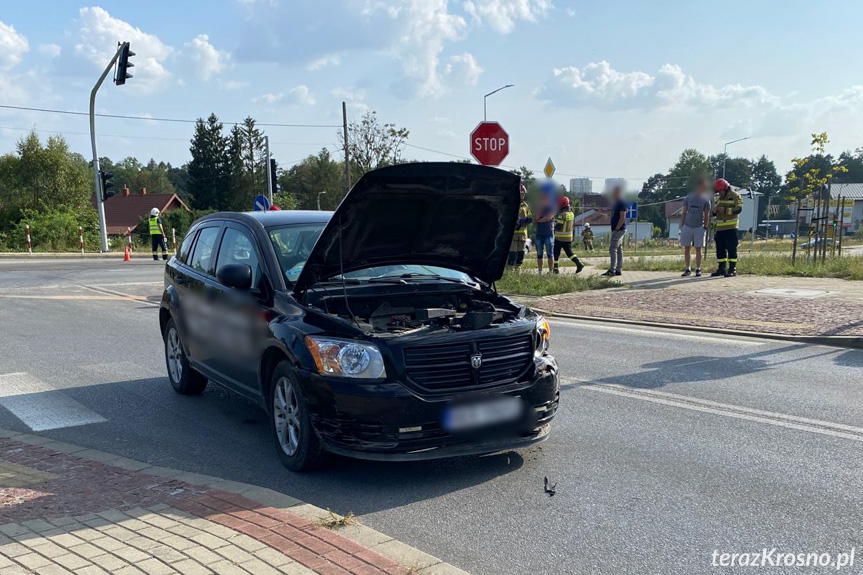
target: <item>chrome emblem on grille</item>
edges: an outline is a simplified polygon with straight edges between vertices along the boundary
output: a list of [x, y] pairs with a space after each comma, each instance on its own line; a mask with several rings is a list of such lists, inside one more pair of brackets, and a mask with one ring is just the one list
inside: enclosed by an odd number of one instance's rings
[[474, 369], [478, 369], [481, 367], [482, 363], [482, 356], [479, 352], [475, 354], [471, 355], [470, 360], [471, 358], [471, 367]]

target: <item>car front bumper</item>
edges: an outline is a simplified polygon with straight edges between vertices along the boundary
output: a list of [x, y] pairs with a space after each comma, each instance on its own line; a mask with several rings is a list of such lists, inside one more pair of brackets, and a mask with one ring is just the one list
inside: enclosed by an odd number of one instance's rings
[[[325, 377], [306, 371], [298, 372], [300, 383], [308, 400], [311, 418], [316, 433], [327, 450], [337, 454], [364, 459], [402, 461], [423, 460], [488, 453], [526, 447], [543, 441], [549, 437], [550, 423], [557, 411], [559, 399], [558, 366], [552, 356], [541, 356], [534, 359], [535, 368], [529, 379], [491, 390], [461, 392], [444, 396], [420, 396], [401, 383], [394, 381], [371, 383]], [[524, 402], [526, 418], [511, 428], [453, 435], [442, 429], [441, 424], [444, 410], [457, 401], [470, 400], [480, 401], [502, 395], [517, 396]]]

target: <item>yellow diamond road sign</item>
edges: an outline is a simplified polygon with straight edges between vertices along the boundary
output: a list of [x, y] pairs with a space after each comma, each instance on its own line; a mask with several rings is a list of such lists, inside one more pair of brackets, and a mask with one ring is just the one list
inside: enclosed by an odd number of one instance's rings
[[543, 169], [544, 173], [547, 178], [551, 178], [555, 171], [555, 167], [553, 162], [551, 158], [549, 157]]

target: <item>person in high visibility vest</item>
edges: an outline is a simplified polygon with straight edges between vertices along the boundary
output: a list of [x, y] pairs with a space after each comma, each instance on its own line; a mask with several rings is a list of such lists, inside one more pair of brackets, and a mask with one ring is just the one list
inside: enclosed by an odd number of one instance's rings
[[710, 277], [735, 277], [738, 259], [737, 249], [739, 240], [738, 235], [739, 215], [742, 211], [743, 205], [743, 200], [739, 193], [732, 190], [729, 182], [722, 178], [715, 180], [714, 189], [718, 194], [713, 213], [716, 224], [714, 240], [715, 239], [718, 268]]
[[593, 251], [594, 233], [589, 222], [585, 223], [583, 231], [581, 233], [584, 249], [588, 251]]
[[158, 209], [154, 207], [151, 210], [149, 220], [149, 233], [151, 238], [152, 256], [154, 261], [158, 261], [158, 249], [161, 248], [163, 261], [168, 259], [167, 252], [166, 237]]
[[526, 189], [524, 185], [520, 185], [520, 191], [521, 203], [519, 209], [519, 216], [511, 244], [508, 256], [508, 265], [517, 269], [522, 265], [524, 259], [526, 243], [528, 238], [527, 225], [531, 223], [533, 219], [529, 205], [525, 199], [526, 195]]
[[564, 195], [560, 195], [558, 202], [559, 211], [555, 217], [554, 232], [554, 261], [553, 274], [559, 274], [559, 258], [562, 250], [576, 266], [576, 273], [580, 273], [584, 267], [582, 263], [572, 250], [572, 244], [574, 228], [574, 215], [572, 211], [569, 198]]

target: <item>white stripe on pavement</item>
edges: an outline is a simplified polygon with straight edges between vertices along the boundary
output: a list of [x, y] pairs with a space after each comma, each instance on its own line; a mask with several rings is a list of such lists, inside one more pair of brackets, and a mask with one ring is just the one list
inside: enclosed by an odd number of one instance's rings
[[661, 391], [630, 388], [615, 384], [595, 383], [575, 378], [568, 378], [564, 383], [575, 384], [580, 383], [579, 390], [595, 391], [675, 407], [767, 424], [855, 441], [863, 442], [863, 428], [757, 409], [728, 404]]
[[625, 327], [557, 318], [547, 318], [553, 324], [558, 323], [591, 330], [618, 332], [623, 332], [645, 337], [671, 338], [709, 342], [715, 345], [738, 346], [764, 346], [765, 342], [742, 338], [716, 335], [712, 336], [691, 334], [672, 331], [661, 331], [653, 329], [646, 329], [635, 327]]
[[13, 414], [33, 431], [40, 431], [105, 422], [105, 418], [87, 408], [75, 400], [28, 373], [13, 373], [0, 376], [0, 405]]

